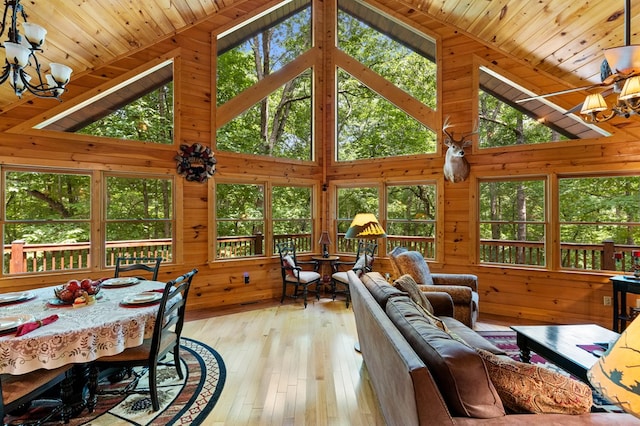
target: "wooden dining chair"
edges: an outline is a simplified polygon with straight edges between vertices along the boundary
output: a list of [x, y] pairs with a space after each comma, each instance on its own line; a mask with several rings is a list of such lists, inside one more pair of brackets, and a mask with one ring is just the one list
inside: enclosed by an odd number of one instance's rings
[[[154, 411], [159, 410], [159, 404], [157, 388], [157, 368], [161, 361], [168, 353], [172, 351], [175, 368], [179, 378], [183, 378], [179, 355], [180, 339], [185, 315], [187, 298], [192, 280], [199, 270], [195, 269], [177, 278], [166, 283], [159, 306], [152, 337], [145, 340], [141, 346], [129, 348], [118, 354], [99, 358], [92, 364], [90, 383], [90, 395], [96, 395], [97, 380], [98, 370], [108, 368], [121, 368], [148, 367], [149, 391]], [[130, 390], [126, 392], [139, 393], [139, 391]], [[136, 386], [127, 386], [132, 389]], [[136, 380], [140, 378], [140, 374]]]
[[[62, 382], [66, 379], [71, 380], [69, 376], [72, 365], [71, 364], [51, 370], [41, 369], [29, 373], [17, 375], [5, 374], [0, 375], [0, 419], [3, 426], [5, 415], [29, 403]], [[69, 404], [70, 388], [65, 392], [61, 392], [60, 399], [60, 404], [45, 417], [40, 421], [44, 422], [59, 413], [68, 420], [68, 415], [65, 411], [66, 404]]]
[[[131, 271], [136, 271], [140, 270], [152, 273], [151, 280], [156, 282], [158, 275], [160, 266], [162, 261], [162, 257], [117, 257], [114, 276], [116, 278], [126, 275], [128, 276]], [[137, 277], [143, 279], [145, 277]]]

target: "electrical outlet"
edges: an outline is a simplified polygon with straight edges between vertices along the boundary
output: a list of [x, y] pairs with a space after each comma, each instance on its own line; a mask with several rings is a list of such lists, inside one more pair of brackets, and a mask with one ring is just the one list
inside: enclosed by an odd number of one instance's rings
[[610, 306], [612, 302], [611, 296], [604, 296], [603, 299], [603, 304], [606, 306]]
[[250, 281], [249, 274], [248, 272], [244, 272], [243, 277], [244, 275], [244, 282], [245, 284], [249, 284]]

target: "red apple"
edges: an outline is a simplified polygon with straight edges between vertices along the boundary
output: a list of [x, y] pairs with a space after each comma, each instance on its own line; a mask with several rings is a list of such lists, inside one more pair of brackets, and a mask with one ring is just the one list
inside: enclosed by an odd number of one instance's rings
[[82, 289], [86, 290], [90, 288], [92, 284], [92, 280], [87, 278], [86, 278], [81, 281], [80, 285]]

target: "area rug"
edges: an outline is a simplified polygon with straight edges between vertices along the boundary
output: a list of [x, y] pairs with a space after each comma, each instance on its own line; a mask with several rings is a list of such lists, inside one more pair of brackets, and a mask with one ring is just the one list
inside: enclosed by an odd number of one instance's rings
[[[515, 331], [479, 331], [478, 333], [497, 347], [505, 352], [511, 358], [520, 362], [520, 356], [519, 349], [516, 342], [516, 335]], [[614, 412], [619, 413], [623, 412], [620, 408], [612, 404], [598, 393], [594, 389], [593, 394], [593, 402], [592, 412]], [[570, 374], [553, 364], [534, 352], [531, 352], [531, 363], [540, 365], [544, 367], [565, 375], [570, 376]]]
[[[104, 391], [116, 391], [127, 386], [134, 378], [126, 378], [119, 382], [112, 384], [106, 379], [101, 380], [99, 388], [103, 394], [98, 396], [98, 403], [94, 412], [90, 413], [85, 409], [70, 421], [69, 426], [100, 426], [104, 425], [114, 426], [183, 425], [201, 425], [214, 407], [223, 389], [226, 377], [226, 368], [220, 355], [210, 347], [200, 342], [182, 337], [180, 353], [182, 364], [183, 379], [179, 379], [174, 365], [159, 366], [157, 376], [160, 410], [156, 412], [152, 409], [149, 393], [126, 395], [105, 394]], [[18, 419], [40, 418], [47, 406], [35, 404], [29, 411]], [[135, 369], [143, 374], [135, 389], [143, 391], [148, 389], [148, 381], [145, 369]], [[55, 422], [46, 422], [47, 426], [60, 424], [59, 420]], [[172, 362], [173, 356], [169, 354], [167, 360]], [[18, 420], [9, 418], [5, 420]]]

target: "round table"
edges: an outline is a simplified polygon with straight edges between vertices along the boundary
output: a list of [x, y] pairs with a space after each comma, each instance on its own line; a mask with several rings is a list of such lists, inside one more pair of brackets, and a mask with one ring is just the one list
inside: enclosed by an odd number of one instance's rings
[[158, 310], [158, 303], [125, 306], [121, 304], [124, 298], [144, 291], [164, 289], [165, 283], [154, 281], [140, 281], [134, 285], [107, 287], [103, 287], [95, 304], [78, 307], [66, 305], [59, 306], [49, 302], [55, 298], [53, 290], [56, 286], [30, 290], [34, 298], [20, 303], [6, 304], [0, 306], [0, 318], [28, 314], [39, 320], [54, 314], [59, 316], [58, 320], [19, 337], [15, 337], [15, 332], [0, 335], [0, 374], [24, 374], [41, 368], [52, 369], [73, 363], [87, 363], [103, 356], [118, 354], [127, 348], [141, 345], [144, 339], [151, 337]]

